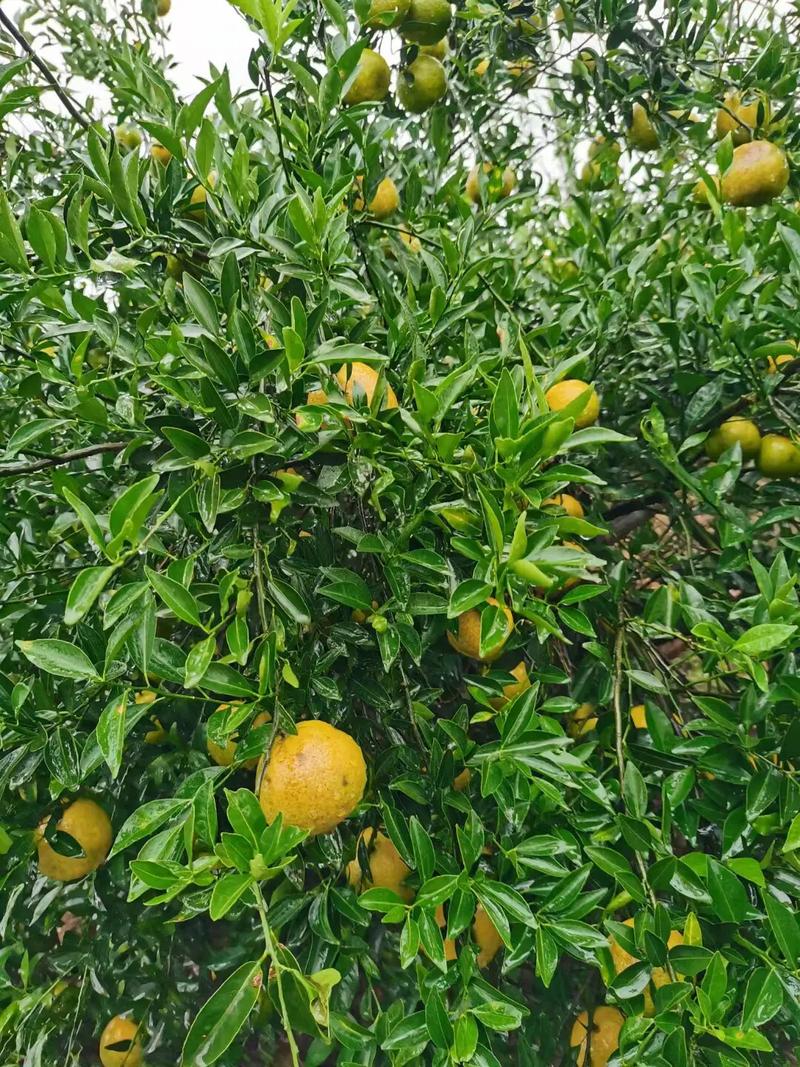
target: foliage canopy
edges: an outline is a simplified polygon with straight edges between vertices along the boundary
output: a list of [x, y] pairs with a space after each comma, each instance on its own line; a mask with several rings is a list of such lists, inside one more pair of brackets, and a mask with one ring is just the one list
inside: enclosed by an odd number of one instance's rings
[[[240, 0], [254, 35], [247, 89], [213, 67], [197, 94], [181, 99], [171, 79], [167, 29], [151, 2], [110, 16], [100, 0], [59, 0], [27, 10], [0, 67], [0, 445], [0, 618], [1, 1065], [93, 1063], [102, 1031], [108, 1063], [256, 1065], [266, 1063], [545, 1065], [580, 1061], [589, 1012], [600, 1027], [585, 1062], [622, 1064], [722, 1065], [792, 1063], [800, 1042], [800, 799], [794, 762], [800, 757], [798, 375], [800, 216], [782, 186], [799, 152], [797, 14], [720, 0], [530, 4], [469, 0], [454, 6], [444, 59], [423, 52], [448, 25], [442, 4]], [[335, 758], [358, 772], [357, 744], [367, 765], [364, 792], [346, 780], [349, 816], [313, 836], [258, 803], [262, 757], [313, 718], [352, 737]], [[765, 207], [737, 169], [754, 139], [779, 146]], [[393, 69], [387, 96], [380, 62], [355, 92], [365, 45]], [[56, 74], [34, 56], [44, 40], [58, 45], [64, 68]], [[370, 869], [371, 829], [384, 857]]]

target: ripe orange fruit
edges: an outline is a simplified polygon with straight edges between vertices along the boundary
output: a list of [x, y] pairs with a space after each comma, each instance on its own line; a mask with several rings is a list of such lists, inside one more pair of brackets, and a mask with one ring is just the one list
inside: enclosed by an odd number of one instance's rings
[[510, 672], [517, 681], [503, 685], [502, 696], [491, 698], [490, 703], [495, 710], [501, 710], [505, 705], [530, 688], [531, 684], [525, 661], [521, 660]]
[[172, 157], [171, 152], [161, 144], [155, 143], [151, 146], [150, 151], [151, 157], [164, 167], [168, 165]]
[[112, 826], [107, 814], [98, 804], [88, 798], [79, 798], [65, 808], [57, 824], [57, 830], [71, 836], [82, 848], [84, 856], [66, 856], [55, 851], [44, 837], [44, 822], [36, 833], [39, 873], [54, 880], [66, 882], [81, 879], [102, 865], [111, 847], [113, 836]]
[[[609, 938], [609, 946], [616, 975], [640, 961], [621, 947], [611, 934]], [[653, 967], [651, 974], [650, 984], [657, 988], [672, 982], [669, 973], [664, 967]], [[644, 990], [644, 1016], [652, 1016], [655, 1012], [655, 1007], [649, 987]], [[677, 930], [672, 930], [667, 941], [667, 945], [670, 949], [683, 944], [683, 934]], [[633, 917], [624, 921], [625, 926], [634, 927]], [[681, 976], [676, 976], [679, 981]]]
[[568, 735], [576, 739], [590, 732], [596, 727], [598, 721], [598, 717], [595, 713], [596, 709], [595, 705], [588, 703], [583, 703], [568, 717], [567, 724], [567, 731]]
[[469, 768], [465, 768], [453, 779], [452, 786], [455, 791], [462, 792], [468, 788], [471, 778], [471, 772]]
[[[103, 1067], [139, 1067], [142, 1061], [142, 1045], [138, 1037], [139, 1028], [134, 1020], [117, 1015], [108, 1022], [101, 1035], [99, 1046], [99, 1057]], [[128, 1047], [116, 1051], [112, 1046], [128, 1041]]]
[[[234, 762], [238, 745], [238, 732], [234, 732], [227, 740], [224, 746], [207, 739], [207, 750], [211, 759], [219, 766], [231, 766]], [[254, 718], [251, 729], [255, 729], [270, 722], [270, 716], [265, 712], [261, 712]], [[214, 710], [232, 712], [234, 708], [242, 704], [241, 700], [235, 700], [228, 703], [222, 703]], [[259, 762], [259, 757], [253, 757], [243, 762], [242, 766], [247, 769], [255, 769]]]
[[579, 397], [588, 391], [589, 395], [582, 410], [575, 418], [575, 429], [588, 427], [597, 421], [600, 409], [599, 397], [593, 387], [584, 381], [577, 379], [566, 379], [550, 387], [545, 394], [548, 405], [552, 411], [561, 411]]
[[[348, 365], [341, 366], [335, 376], [349, 404], [353, 405], [356, 397], [361, 393], [366, 399], [367, 404], [371, 404], [379, 378], [379, 373], [372, 367], [362, 362], [356, 361], [349, 365], [350, 370], [348, 375]], [[397, 396], [387, 382], [383, 404], [384, 409], [398, 408]], [[309, 399], [309, 403], [315, 402]]]
[[361, 748], [349, 734], [321, 721], [309, 720], [297, 724], [297, 734], [280, 736], [272, 746], [259, 790], [259, 801], [266, 818], [271, 823], [280, 812], [285, 824], [309, 830], [312, 835], [329, 832], [352, 813], [362, 799], [366, 783], [366, 766]]
[[[390, 217], [400, 206], [400, 197], [395, 182], [389, 177], [385, 177], [379, 184], [372, 199], [367, 206], [368, 212], [379, 221]], [[363, 197], [359, 194], [354, 201], [354, 210], [363, 211], [365, 207]], [[357, 183], [360, 190], [364, 180], [359, 176]]]
[[[483, 173], [489, 177], [485, 184], [485, 191], [490, 201], [494, 201], [510, 196], [516, 184], [516, 176], [513, 168], [507, 167], [502, 170], [498, 167], [493, 167], [491, 163], [486, 162], [482, 164]], [[479, 168], [476, 164], [470, 171], [466, 182], [465, 191], [467, 197], [475, 204], [481, 204], [481, 191], [479, 177]]]
[[634, 102], [632, 109], [632, 119], [627, 131], [627, 139], [630, 146], [640, 151], [647, 152], [657, 149], [660, 143], [658, 133], [646, 109], [638, 102]]
[[[359, 893], [374, 887], [390, 889], [408, 903], [414, 898], [414, 890], [403, 883], [412, 871], [403, 860], [391, 839], [379, 831], [368, 827], [359, 836], [356, 848], [356, 856], [347, 866], [347, 880]], [[369, 869], [371, 877], [361, 870], [359, 859], [359, 847], [363, 841], [369, 854]]]
[[584, 1010], [576, 1017], [570, 1036], [570, 1047], [578, 1049], [575, 1067], [586, 1067], [588, 1051], [588, 1067], [607, 1067], [608, 1061], [619, 1046], [619, 1034], [625, 1018], [616, 1007], [601, 1006], [593, 1009], [590, 1027], [589, 1014]]
[[722, 139], [730, 132], [734, 146], [738, 146], [752, 140], [752, 133], [759, 125], [758, 120], [759, 108], [763, 109], [761, 127], [769, 127], [771, 112], [769, 100], [764, 94], [757, 95], [755, 99], [744, 103], [739, 92], [734, 91], [725, 96], [722, 107], [717, 111], [715, 126], [717, 139]]
[[506, 605], [500, 605], [496, 599], [488, 598], [487, 603], [501, 608], [506, 617], [506, 636], [503, 641], [490, 652], [484, 656], [480, 656], [480, 639], [481, 613], [476, 609], [470, 609], [459, 616], [457, 622], [457, 635], [447, 630], [447, 640], [456, 651], [465, 656], [483, 662], [492, 662], [500, 656], [505, 645], [513, 630], [514, 622], [512, 613]]
[[644, 704], [634, 705], [630, 710], [630, 716], [633, 726], [637, 729], [647, 729], [646, 709]]
[[[502, 940], [493, 923], [481, 905], [479, 904], [476, 909], [472, 927], [472, 936], [478, 948], [477, 964], [481, 969], [490, 964], [503, 944]], [[451, 938], [444, 938], [445, 957], [448, 961], [456, 959], [458, 954], [455, 943]], [[439, 904], [435, 913], [435, 920], [442, 929], [447, 925], [443, 905]]]
[[542, 503], [543, 507], [548, 506], [559, 507], [565, 511], [568, 516], [576, 518], [580, 518], [584, 517], [585, 512], [580, 502], [573, 496], [569, 494], [563, 493], [550, 498], [545, 499]]

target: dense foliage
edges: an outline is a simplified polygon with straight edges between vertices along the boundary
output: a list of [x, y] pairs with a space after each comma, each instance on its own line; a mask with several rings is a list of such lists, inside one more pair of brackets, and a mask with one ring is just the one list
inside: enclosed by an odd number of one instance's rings
[[[613, 1064], [793, 1064], [800, 1044], [800, 792], [798, 788], [800, 473], [792, 474], [798, 420], [800, 221], [789, 190], [761, 208], [720, 203], [736, 143], [767, 139], [798, 160], [796, 13], [722, 0], [536, 4], [468, 1], [453, 9], [444, 96], [418, 115], [420, 45], [367, 22], [367, 2], [239, 0], [254, 37], [246, 92], [214, 68], [194, 98], [178, 98], [164, 54], [169, 26], [151, 3], [110, 16], [101, 0], [57, 0], [27, 11], [0, 67], [0, 500], [0, 873], [0, 1065], [95, 1064], [101, 1031], [117, 1015], [135, 1024], [109, 1033], [105, 1063], [202, 1064], [556, 1064], [580, 1061], [574, 1018], [603, 1006], [586, 1063], [605, 1064], [601, 1045], [625, 1018]], [[334, 725], [359, 744], [368, 770], [362, 803], [331, 831], [309, 836], [259, 807], [260, 758], [312, 718]], [[394, 85], [385, 100], [350, 103], [365, 43], [391, 58]], [[379, 829], [406, 884], [370, 887], [367, 827]], [[572, 378], [595, 384], [601, 417], [589, 426], [583, 396], [551, 411], [545, 392]], [[96, 801], [92, 847], [58, 820], [75, 799]], [[746, 129], [714, 129], [732, 90], [757, 101]], [[764, 439], [707, 434], [732, 415], [753, 420]], [[399, 208], [372, 199], [387, 175], [399, 189]], [[33, 60], [45, 40], [56, 45], [63, 70]], [[566, 491], [582, 505], [566, 511], [551, 500]]]

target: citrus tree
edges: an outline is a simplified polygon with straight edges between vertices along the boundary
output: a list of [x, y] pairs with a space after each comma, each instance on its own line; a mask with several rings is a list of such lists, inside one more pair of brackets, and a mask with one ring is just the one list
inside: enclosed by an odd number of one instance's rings
[[798, 317], [800, 217], [792, 204], [798, 24], [796, 11], [716, 0], [542, 4], [438, 0], [236, 0], [253, 44], [247, 73], [211, 69], [194, 96], [180, 97], [170, 76], [168, 0], [110, 12], [99, 0], [53, 0], [3, 22], [0, 86], [1, 617], [0, 732], [0, 1065], [319, 1065], [793, 1064], [800, 1041], [800, 791], [798, 785], [800, 483]]

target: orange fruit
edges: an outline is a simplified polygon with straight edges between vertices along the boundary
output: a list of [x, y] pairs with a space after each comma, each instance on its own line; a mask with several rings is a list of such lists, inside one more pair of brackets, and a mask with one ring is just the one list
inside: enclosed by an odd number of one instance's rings
[[259, 791], [259, 802], [269, 823], [280, 813], [285, 824], [308, 830], [313, 835], [329, 832], [352, 813], [361, 801], [366, 785], [366, 766], [361, 748], [350, 735], [322, 721], [308, 720], [297, 724], [297, 734], [281, 736], [274, 742], [267, 761]]
[[494, 606], [501, 607], [506, 617], [506, 638], [490, 652], [484, 656], [480, 656], [480, 637], [481, 613], [476, 609], [470, 609], [459, 616], [457, 622], [457, 635], [447, 630], [447, 638], [451, 646], [458, 652], [467, 657], [483, 662], [492, 662], [499, 657], [514, 627], [514, 620], [510, 609], [505, 605], [500, 605], [496, 599], [488, 598], [487, 603]]
[[586, 1067], [588, 1051], [588, 1067], [607, 1067], [608, 1060], [618, 1048], [620, 1031], [624, 1022], [624, 1015], [615, 1007], [601, 1006], [593, 1009], [590, 1027], [588, 1012], [583, 1011], [576, 1017], [570, 1036], [570, 1048], [578, 1048], [576, 1062], [576, 1067]]
[[[374, 887], [390, 889], [407, 902], [412, 901], [415, 891], [403, 883], [412, 871], [403, 860], [391, 839], [379, 831], [369, 827], [359, 835], [355, 858], [347, 865], [346, 874], [348, 882], [360, 893]], [[369, 876], [361, 869], [359, 861], [359, 846], [363, 840], [369, 855]]]
[[580, 502], [573, 496], [569, 494], [563, 493], [550, 498], [545, 499], [542, 503], [542, 507], [549, 506], [559, 507], [565, 511], [568, 516], [576, 518], [580, 518], [584, 517], [585, 512]]
[[587, 427], [595, 423], [598, 419], [600, 408], [599, 398], [593, 386], [579, 379], [566, 379], [550, 387], [545, 395], [549, 408], [553, 411], [561, 411], [580, 396], [588, 391], [589, 395], [581, 413], [575, 417], [575, 428], [579, 429]]
[[[134, 1020], [117, 1015], [108, 1022], [101, 1035], [99, 1046], [99, 1057], [103, 1067], [139, 1067], [142, 1061], [142, 1045], [138, 1037], [139, 1027]], [[128, 1042], [128, 1047], [117, 1051], [111, 1046]]]
[[501, 710], [505, 705], [530, 688], [531, 684], [527, 669], [526, 663], [522, 659], [510, 672], [517, 681], [504, 685], [502, 691], [502, 696], [491, 698], [490, 701], [491, 706], [497, 710]]
[[[609, 938], [609, 946], [615, 970], [617, 975], [640, 960], [632, 955], [619, 945], [611, 934]], [[669, 973], [664, 967], [654, 967], [651, 973], [650, 984], [658, 988], [672, 982]], [[649, 987], [644, 990], [644, 1016], [652, 1016], [655, 1012], [655, 1007]], [[677, 930], [672, 930], [667, 941], [667, 947], [670, 949], [683, 944], [683, 934]], [[630, 918], [624, 921], [625, 926], [634, 927], [634, 920]], [[675, 976], [680, 980], [680, 976]]]
[[65, 808], [57, 824], [57, 830], [69, 835], [81, 846], [84, 856], [66, 856], [55, 851], [44, 837], [44, 822], [36, 832], [39, 873], [56, 881], [68, 882], [83, 878], [103, 864], [110, 850], [113, 837], [112, 826], [107, 814], [98, 804], [88, 798], [79, 798]]
[[786, 155], [780, 147], [768, 141], [753, 141], [741, 145], [734, 149], [732, 162], [721, 178], [721, 190], [724, 200], [734, 206], [757, 206], [767, 203], [782, 193], [788, 183], [790, 172]]

